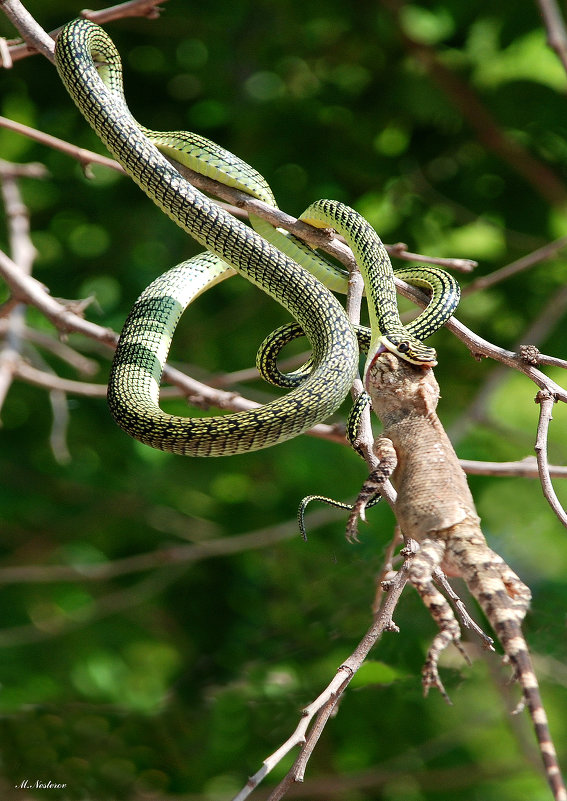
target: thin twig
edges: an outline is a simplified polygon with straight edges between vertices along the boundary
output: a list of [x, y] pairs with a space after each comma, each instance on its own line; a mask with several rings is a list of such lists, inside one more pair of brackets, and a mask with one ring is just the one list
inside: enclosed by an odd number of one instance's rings
[[538, 0], [539, 5], [545, 25], [547, 36], [547, 42], [550, 48], [555, 51], [567, 74], [567, 34], [560, 10], [555, 0]]
[[[26, 326], [22, 329], [22, 336], [28, 342], [52, 354], [84, 376], [91, 376], [97, 373], [99, 369], [99, 364], [94, 360], [85, 356], [70, 346], [39, 330]], [[8, 322], [4, 319], [0, 319], [0, 335], [5, 335], [8, 327]]]
[[372, 611], [374, 615], [378, 614], [383, 602], [388, 582], [392, 580], [395, 576], [394, 563], [394, 556], [396, 552], [404, 542], [403, 536], [400, 527], [396, 523], [393, 534], [384, 554], [380, 571], [376, 583], [376, 592], [372, 606]]
[[144, 17], [150, 19], [158, 19], [162, 10], [158, 7], [163, 3], [168, 2], [168, 0], [127, 0], [127, 2], [96, 11], [88, 9], [81, 12], [80, 16], [101, 24], [105, 22], [113, 21], [130, 17]]
[[[17, 176], [21, 171], [14, 170], [8, 162], [0, 160], [0, 181], [1, 193], [6, 215], [10, 251], [17, 268], [25, 275], [30, 275], [36, 253], [30, 235], [29, 215], [19, 189]], [[25, 326], [26, 306], [21, 302], [12, 307], [6, 319], [6, 328], [0, 355], [0, 409], [2, 408], [7, 394], [12, 382], [23, 345], [23, 333]], [[32, 165], [32, 168], [23, 172], [37, 177], [43, 174], [37, 170], [37, 165]]]
[[483, 631], [483, 630], [473, 619], [468, 612], [463, 602], [452, 587], [444, 573], [438, 566], [433, 572], [433, 579], [443, 590], [444, 594], [452, 601], [463, 625], [468, 629], [475, 632], [483, 642], [484, 647], [490, 650], [494, 650], [493, 646], [494, 640]]
[[96, 384], [66, 379], [60, 377], [54, 374], [46, 372], [30, 365], [22, 360], [18, 360], [14, 368], [14, 377], [31, 384], [48, 390], [52, 392], [68, 393], [80, 396], [99, 398], [105, 398], [107, 388], [105, 384]]
[[[328, 721], [328, 715], [336, 705], [340, 697], [384, 631], [396, 631], [393, 621], [393, 614], [407, 581], [408, 565], [405, 561], [394, 579], [390, 582], [384, 604], [379, 614], [354, 651], [339, 667], [335, 676], [322, 693], [303, 710], [302, 718], [292, 735], [271, 755], [265, 760], [262, 766], [249, 780], [243, 789], [234, 797], [233, 801], [244, 801], [265, 777], [285, 755], [297, 745], [303, 745], [302, 752], [284, 779], [269, 797], [268, 801], [280, 799], [291, 784], [299, 780], [306, 763], [302, 757], [305, 750], [309, 755], [320, 736], [322, 729], [317, 726], [317, 718], [320, 713], [322, 723]], [[315, 717], [315, 723], [311, 731], [307, 734], [310, 723]]]
[[[339, 260], [348, 268], [352, 268], [354, 264], [352, 254], [342, 238], [329, 230], [316, 228], [233, 187], [228, 187], [216, 181], [172, 160], [175, 167], [191, 184], [208, 193], [225, 199], [218, 204], [231, 214], [240, 218], [247, 219], [250, 212], [256, 214], [276, 226], [289, 231], [302, 238], [313, 247], [324, 249]], [[85, 170], [92, 164], [101, 165], [125, 174], [121, 165], [113, 159], [74, 145], [33, 128], [0, 116], [0, 126], [29, 137], [48, 147], [55, 149], [79, 161]], [[417, 261], [428, 263], [463, 272], [469, 272], [477, 263], [467, 259], [435, 257], [409, 252], [403, 243], [384, 245], [390, 254], [405, 261]]]
[[[460, 459], [459, 463], [466, 473], [472, 475], [503, 476], [508, 476], [534, 479], [539, 478], [539, 472], [536, 458], [531, 455], [522, 460], [510, 462], [495, 462]], [[567, 466], [548, 465], [550, 476], [557, 478], [567, 478]]]
[[538, 425], [536, 442], [534, 448], [536, 453], [541, 483], [544, 495], [562, 525], [567, 528], [567, 515], [555, 493], [551, 480], [547, 458], [547, 443], [549, 424], [552, 419], [552, 413], [555, 399], [551, 393], [543, 391], [539, 391], [535, 400], [540, 406], [540, 413]]
[[[48, 34], [37, 23], [18, 0], [0, 0], [0, 7], [11, 21], [22, 37], [23, 43], [16, 42], [10, 45], [8, 61], [3, 58], [0, 66], [11, 67], [12, 63], [40, 52], [53, 62], [54, 42], [61, 28], [60, 27]], [[149, 19], [155, 19], [160, 15], [158, 6], [168, 0], [130, 0], [124, 3], [96, 11], [88, 10], [81, 12], [81, 16], [101, 24], [118, 19], [129, 17], [145, 17]]]
[[109, 329], [99, 326], [84, 319], [50, 296], [46, 287], [34, 278], [22, 272], [19, 268], [4, 252], [0, 250], [0, 273], [10, 288], [13, 294], [18, 300], [32, 305], [39, 309], [55, 326], [61, 333], [68, 333], [72, 331], [82, 334], [112, 347], [116, 345], [117, 335]]
[[567, 369], [567, 360], [552, 356], [544, 354], [538, 353], [537, 363], [541, 365], [553, 366], [558, 367], [562, 369]]
[[[367, 464], [370, 473], [378, 467], [378, 461], [372, 450], [372, 445], [374, 440], [371, 423], [370, 407], [367, 405], [360, 417], [357, 435], [357, 445]], [[346, 309], [350, 322], [354, 325], [359, 324], [361, 307], [364, 290], [364, 284], [362, 276], [357, 268], [351, 271], [349, 279]], [[353, 383], [351, 394], [354, 403], [364, 391], [363, 382], [358, 374]]]
[[567, 235], [543, 246], [510, 264], [485, 276], [477, 278], [462, 290], [463, 297], [478, 291], [492, 286], [553, 257], [560, 251], [567, 247]]
[[5, 37], [0, 37], [0, 64], [9, 70], [13, 65], [13, 60], [10, 52], [10, 48], [7, 41]]
[[[297, 521], [294, 519], [243, 534], [206, 540], [201, 542], [173, 546], [112, 561], [71, 565], [65, 564], [16, 565], [0, 568], [0, 581], [1, 585], [12, 584], [41, 584], [57, 582], [75, 583], [80, 582], [97, 582], [178, 565], [187, 565], [212, 558], [218, 558], [251, 550], [266, 548], [298, 537]], [[338, 510], [326, 508], [312, 512], [305, 517], [311, 531], [337, 519]]]
[[408, 246], [404, 243], [398, 243], [391, 245], [387, 245], [386, 247], [390, 255], [408, 261], [425, 261], [430, 264], [463, 273], [470, 273], [478, 266], [478, 262], [472, 259], [425, 256], [408, 251]]
[[453, 333], [468, 347], [472, 354], [478, 357], [480, 355], [492, 358], [496, 361], [524, 373], [528, 377], [541, 389], [547, 389], [559, 400], [567, 403], [567, 390], [548, 377], [539, 370], [523, 361], [520, 354], [507, 350], [487, 341], [459, 322], [456, 318], [452, 317], [446, 324], [447, 328]]
[[84, 170], [92, 163], [107, 167], [123, 174], [126, 174], [121, 165], [113, 159], [79, 147], [31, 127], [4, 117], [0, 115], [0, 127], [10, 130], [32, 139], [46, 146], [64, 153], [70, 157], [80, 162]]
[[[553, 294], [538, 316], [523, 333], [515, 345], [518, 353], [518, 357], [524, 365], [552, 364], [559, 367], [567, 365], [560, 360], [540, 354], [534, 346], [547, 337], [565, 314], [567, 306], [567, 286], [560, 289], [557, 293]], [[508, 378], [508, 371], [503, 366], [493, 369], [474, 397], [460, 416], [452, 425], [449, 430], [452, 441], [457, 442], [461, 439], [472, 424], [483, 419], [490, 399], [496, 391]], [[530, 346], [523, 345], [522, 342], [531, 342]]]
[[49, 441], [52, 453], [56, 462], [63, 465], [68, 464], [71, 460], [71, 455], [67, 441], [67, 433], [70, 420], [70, 415], [66, 393], [59, 389], [52, 389], [48, 392], [52, 411], [52, 421]]
[[0, 0], [0, 8], [25, 40], [25, 44], [21, 46], [23, 52], [21, 56], [17, 52], [18, 48], [10, 48], [10, 63], [3, 66], [11, 66], [13, 62], [24, 55], [29, 55], [33, 52], [38, 52], [42, 54], [49, 60], [53, 62], [54, 58], [54, 41], [37, 22], [19, 0]]

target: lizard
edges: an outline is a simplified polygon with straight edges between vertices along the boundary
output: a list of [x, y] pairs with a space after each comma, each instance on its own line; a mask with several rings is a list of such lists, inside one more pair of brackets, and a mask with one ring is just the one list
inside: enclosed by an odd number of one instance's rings
[[531, 599], [531, 591], [498, 554], [487, 545], [466, 478], [453, 447], [436, 413], [440, 391], [432, 370], [415, 367], [389, 353], [382, 353], [369, 368], [366, 383], [374, 410], [383, 424], [383, 434], [376, 440], [374, 449], [380, 463], [367, 480], [353, 508], [347, 529], [347, 538], [355, 536], [357, 517], [364, 519], [364, 508], [368, 500], [376, 495], [385, 479], [390, 477], [397, 492], [394, 511], [405, 538], [419, 542], [419, 549], [411, 558], [408, 576], [439, 628], [428, 651], [422, 674], [424, 693], [434, 686], [449, 700], [439, 675], [438, 662], [441, 652], [452, 643], [459, 646], [461, 631], [450, 605], [433, 581], [440, 567], [446, 575], [463, 579], [491, 625], [519, 684], [534, 728], [547, 779], [555, 801], [567, 801], [567, 794], [530, 654], [521, 626]]

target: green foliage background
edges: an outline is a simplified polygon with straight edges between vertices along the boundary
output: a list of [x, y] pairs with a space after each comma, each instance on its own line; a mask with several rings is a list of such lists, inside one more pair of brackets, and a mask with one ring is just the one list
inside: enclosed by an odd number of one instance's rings
[[[344, 448], [305, 437], [265, 452], [220, 460], [190, 460], [154, 452], [130, 440], [114, 426], [102, 400], [69, 397], [68, 460], [50, 448], [51, 406], [45, 391], [17, 382], [2, 409], [0, 506], [3, 518], [2, 565], [102, 564], [174, 545], [197, 543], [283, 525], [287, 539], [239, 554], [165, 566], [102, 581], [3, 581], [0, 637], [0, 734], [4, 748], [4, 797], [21, 799], [23, 779], [67, 783], [66, 790], [26, 791], [30, 797], [85, 799], [144, 798], [228, 799], [295, 727], [299, 710], [320, 692], [369, 625], [377, 574], [395, 522], [387, 508], [377, 508], [356, 547], [344, 543], [342, 516], [311, 531], [307, 545], [294, 533], [297, 502], [312, 491], [350, 499], [365, 476], [362, 461]], [[199, 4], [170, 0], [159, 20], [127, 19], [106, 26], [124, 57], [127, 96], [134, 114], [150, 128], [198, 130], [244, 158], [267, 177], [282, 209], [298, 215], [314, 198], [334, 197], [358, 208], [388, 242], [404, 241], [416, 252], [478, 259], [478, 275], [490, 272], [567, 232], [565, 74], [546, 43], [535, 3], [466, 4], [450, 0], [404, 5], [397, 21], [388, 2], [221, 0]], [[478, 658], [470, 668], [451, 650], [444, 660], [444, 678], [455, 705], [448, 708], [436, 694], [422, 700], [419, 672], [434, 626], [413, 591], [407, 591], [396, 613], [400, 633], [387, 635], [353, 684], [309, 764], [308, 781], [292, 797], [401, 801], [548, 799], [527, 719], [508, 716], [519, 695], [515, 687], [502, 688], [499, 660]], [[196, 246], [127, 180], [99, 167], [89, 180], [69, 157], [2, 130], [0, 156], [11, 161], [46, 163], [50, 180], [21, 182], [38, 251], [35, 275], [59, 298], [97, 297], [88, 317], [118, 330], [133, 300], [155, 275], [196, 252]], [[489, 542], [533, 588], [535, 602], [525, 630], [535, 655], [554, 733], [567, 768], [567, 686], [565, 629], [567, 541], [534, 480], [471, 477], [471, 483]], [[466, 459], [520, 459], [532, 451], [538, 412], [533, 384], [511, 372], [489, 399], [481, 416], [463, 426], [463, 416], [495, 365], [474, 361], [458, 341], [444, 331], [437, 335], [442, 420], [460, 433], [457, 452]], [[283, 310], [244, 281], [233, 278], [196, 302], [177, 334], [173, 356], [197, 377], [249, 367], [261, 338], [285, 319]], [[565, 255], [463, 301], [459, 317], [482, 336], [510, 348], [566, 282]], [[2, 73], [2, 114], [101, 153], [103, 148], [70, 101], [50, 64], [35, 56]], [[486, 146], [403, 37], [428, 48], [450, 72], [472, 88], [509, 140], [519, 143], [565, 185], [565, 197], [551, 201]], [[75, 16], [82, 7], [66, 0], [25, 4], [47, 31]], [[551, 460], [566, 462], [566, 411], [558, 407], [552, 429]], [[540, 349], [566, 358], [565, 323], [552, 329]], [[97, 380], [104, 382], [109, 363], [93, 344], [73, 335], [70, 343], [101, 363]], [[77, 378], [71, 369], [44, 352], [42, 360], [61, 375]], [[259, 400], [269, 394], [259, 383], [236, 388]], [[29, 324], [52, 334], [52, 327], [32, 309]], [[290, 764], [287, 759], [268, 781], [278, 779]], [[15, 35], [0, 17], [0, 34]]]

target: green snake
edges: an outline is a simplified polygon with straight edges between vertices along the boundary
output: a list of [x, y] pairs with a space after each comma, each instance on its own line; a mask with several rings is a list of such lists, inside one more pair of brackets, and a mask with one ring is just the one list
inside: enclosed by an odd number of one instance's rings
[[[164, 156], [186, 163], [195, 158], [201, 165], [200, 171], [255, 194], [257, 179], [272, 193], [256, 171], [219, 147], [196, 135], [152, 132], [139, 125], [130, 113], [123, 94], [120, 56], [108, 35], [95, 24], [81, 18], [63, 27], [56, 44], [56, 64], [61, 78], [77, 106], [118, 161], [149, 197], [189, 234], [207, 248], [208, 252], [181, 264], [159, 277], [144, 291], [132, 309], [120, 337], [109, 380], [108, 403], [115, 420], [130, 435], [147, 444], [166, 451], [197, 456], [217, 456], [247, 452], [279, 443], [303, 432], [332, 414], [346, 397], [358, 368], [357, 338], [340, 304], [328, 289], [297, 261], [309, 260], [307, 247], [290, 239], [293, 258], [273, 246], [247, 226], [229, 215], [188, 183]], [[166, 414], [158, 406], [161, 375], [176, 324], [187, 305], [205, 290], [237, 271], [283, 305], [310, 339], [314, 360], [305, 379], [285, 396], [251, 411], [199, 419]], [[411, 361], [425, 366], [435, 364], [435, 353], [401, 325], [397, 311], [391, 264], [371, 251], [379, 240], [371, 227], [354, 211], [332, 201], [321, 201], [310, 208], [309, 221], [319, 226], [333, 226], [344, 232], [359, 262], [369, 300], [372, 333], [368, 363], [384, 347]], [[451, 315], [446, 313], [452, 302], [443, 302], [446, 317], [429, 307], [421, 316], [431, 324], [421, 327], [431, 333]], [[346, 280], [339, 275], [338, 283], [344, 286]]]

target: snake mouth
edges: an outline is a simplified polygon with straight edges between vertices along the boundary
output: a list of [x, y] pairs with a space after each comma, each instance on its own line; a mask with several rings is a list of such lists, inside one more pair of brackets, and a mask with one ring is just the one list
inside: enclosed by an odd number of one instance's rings
[[371, 369], [375, 364], [377, 359], [381, 354], [390, 352], [388, 348], [381, 342], [374, 351], [371, 356], [367, 358], [364, 368], [363, 377], [363, 383], [366, 390], [368, 390], [368, 376]]
[[406, 362], [415, 366], [423, 369], [435, 367], [438, 363], [435, 359], [428, 361], [421, 361], [410, 359], [405, 354], [398, 352], [395, 346], [391, 344], [385, 339], [381, 339], [379, 343], [369, 359], [367, 361], [364, 372], [364, 383], [366, 387], [368, 372], [374, 365], [379, 356], [385, 353], [391, 353]]

